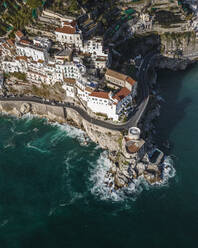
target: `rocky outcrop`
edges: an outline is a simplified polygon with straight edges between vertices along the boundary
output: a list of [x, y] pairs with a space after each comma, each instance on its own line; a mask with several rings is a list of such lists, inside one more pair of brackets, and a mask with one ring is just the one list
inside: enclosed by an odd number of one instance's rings
[[186, 33], [183, 29], [183, 32], [165, 32], [160, 36], [161, 40], [161, 52], [164, 56], [165, 55], [169, 56], [173, 58], [176, 56], [184, 57], [184, 56], [188, 57], [189, 54], [191, 56], [192, 54], [197, 52], [198, 44], [195, 33], [194, 31], [186, 31]]
[[[0, 102], [0, 112], [13, 115], [20, 117], [28, 113], [32, 114], [39, 117], [46, 118], [52, 122], [69, 123], [79, 128], [83, 129], [93, 142], [97, 143], [100, 147], [109, 151], [109, 157], [112, 162], [112, 166], [107, 173], [106, 178], [106, 184], [114, 190], [126, 187], [135, 180], [141, 177], [145, 179], [148, 183], [152, 184], [160, 181], [162, 176], [161, 160], [156, 164], [151, 163], [147, 153], [149, 149], [149, 141], [147, 138], [147, 144], [140, 136], [140, 132], [130, 132], [131, 129], [138, 131], [140, 129], [134, 127], [129, 130], [128, 135], [121, 132], [108, 129], [90, 123], [83, 119], [79, 113], [70, 108], [64, 109], [61, 107], [48, 105], [32, 102], [27, 102], [27, 103], [16, 101]], [[149, 124], [159, 113], [158, 105], [152, 104], [156, 107], [146, 114], [148, 118], [143, 120]]]
[[179, 70], [185, 70], [189, 64], [195, 63], [194, 62], [193, 60], [185, 59], [170, 58], [168, 57], [161, 56], [157, 58], [155, 62], [155, 66], [160, 69], [168, 69], [176, 71]]
[[157, 164], [153, 164], [149, 161], [148, 156], [146, 153], [144, 158], [140, 161], [138, 163], [137, 160], [132, 160], [128, 162], [126, 161], [123, 162], [124, 159], [122, 154], [120, 154], [120, 156], [117, 162], [112, 164], [112, 166], [108, 172], [106, 178], [106, 183], [110, 188], [117, 189], [125, 187], [129, 187], [127, 186], [132, 183], [139, 178], [144, 178], [147, 183], [152, 184], [159, 182], [161, 182], [162, 178], [162, 173], [163, 169], [162, 168], [161, 163]]

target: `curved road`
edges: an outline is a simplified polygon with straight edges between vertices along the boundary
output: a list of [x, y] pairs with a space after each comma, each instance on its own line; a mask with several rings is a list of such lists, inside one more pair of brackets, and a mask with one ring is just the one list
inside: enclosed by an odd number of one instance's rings
[[148, 85], [147, 72], [150, 65], [151, 60], [154, 58], [155, 54], [154, 52], [150, 53], [146, 56], [145, 57], [140, 69], [139, 75], [139, 80], [138, 82], [141, 88], [141, 94], [140, 98], [141, 100], [139, 105], [137, 108], [137, 110], [133, 116], [131, 116], [129, 120], [123, 124], [113, 124], [100, 120], [91, 117], [86, 111], [79, 107], [67, 102], [63, 103], [57, 103], [59, 102], [54, 103], [53, 101], [45, 101], [39, 98], [35, 97], [30, 97], [26, 96], [20, 97], [0, 97], [0, 101], [14, 101], [33, 102], [47, 105], [63, 107], [67, 109], [67, 108], [71, 108], [75, 110], [87, 121], [94, 124], [108, 129], [120, 131], [128, 129], [133, 126], [137, 126], [137, 125], [143, 114], [147, 106], [149, 99], [149, 89]]

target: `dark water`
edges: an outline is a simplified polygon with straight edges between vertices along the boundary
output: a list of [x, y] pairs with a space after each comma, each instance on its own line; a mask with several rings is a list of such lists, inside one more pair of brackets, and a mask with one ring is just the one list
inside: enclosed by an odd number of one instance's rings
[[92, 247], [147, 247], [151, 248], [176, 247], [197, 247], [198, 235], [198, 133], [197, 129], [198, 123], [198, 66], [194, 66], [183, 72], [160, 72], [159, 78], [161, 94], [166, 101], [162, 105], [160, 121], [157, 122], [158, 129], [157, 134], [158, 142], [169, 139], [172, 147], [170, 153], [174, 155], [174, 166], [176, 170], [176, 176], [170, 179], [166, 186], [153, 188], [143, 187], [143, 191], [136, 196], [122, 196], [109, 198], [108, 192], [103, 187], [101, 182], [109, 163], [104, 152], [92, 143], [85, 146], [83, 133], [73, 128], [54, 125], [49, 125], [43, 120], [27, 118], [20, 120], [9, 117], [0, 117], [0, 248], [27, 248]]

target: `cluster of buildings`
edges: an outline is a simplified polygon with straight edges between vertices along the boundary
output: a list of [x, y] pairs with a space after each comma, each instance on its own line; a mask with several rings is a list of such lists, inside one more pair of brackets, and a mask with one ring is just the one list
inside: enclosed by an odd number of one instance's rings
[[[73, 99], [78, 99], [86, 109], [105, 117], [114, 121], [118, 121], [121, 115], [126, 114], [128, 110], [132, 108], [132, 104], [137, 92], [137, 82], [128, 76], [109, 69], [105, 72], [105, 79], [107, 87], [113, 89], [106, 91], [101, 89], [98, 82], [90, 79], [86, 66], [83, 63], [84, 56], [91, 57], [92, 65], [96, 69], [104, 71], [110, 64], [110, 57], [108, 53], [104, 51], [101, 38], [95, 37], [89, 40], [83, 40], [82, 31], [79, 29], [76, 21], [68, 18], [61, 21], [61, 25], [55, 29], [56, 43], [52, 44], [51, 40], [45, 37], [37, 37], [30, 39], [24, 35], [21, 31], [17, 31], [15, 35], [15, 39], [11, 39], [0, 41], [0, 50], [1, 58], [0, 62], [3, 73], [24, 73], [28, 82], [35, 84], [42, 84], [53, 85], [59, 81], [66, 93], [66, 97]], [[53, 46], [59, 49], [52, 55]]]
[[129, 27], [127, 31], [128, 31], [127, 38], [133, 37], [135, 33], [138, 33], [146, 31], [151, 31], [153, 27], [153, 17], [146, 13], [141, 13], [139, 16], [139, 17], [138, 21], [134, 23], [134, 20], [132, 20], [128, 21], [128, 25]]

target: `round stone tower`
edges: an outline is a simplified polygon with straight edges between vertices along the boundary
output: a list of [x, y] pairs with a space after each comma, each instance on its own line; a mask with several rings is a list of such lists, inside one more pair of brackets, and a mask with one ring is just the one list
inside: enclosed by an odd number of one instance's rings
[[139, 128], [135, 127], [131, 127], [130, 129], [129, 127], [128, 133], [128, 137], [133, 140], [139, 140], [140, 138], [140, 134], [141, 132]]

